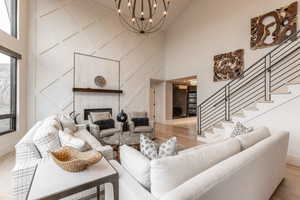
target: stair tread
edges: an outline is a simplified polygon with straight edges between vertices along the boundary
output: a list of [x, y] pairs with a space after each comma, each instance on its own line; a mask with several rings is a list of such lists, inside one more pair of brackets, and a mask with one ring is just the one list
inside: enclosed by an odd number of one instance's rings
[[284, 91], [275, 91], [270, 94], [274, 95], [287, 94], [291, 94], [291, 92], [287, 91], [288, 92]]
[[257, 103], [274, 103], [274, 101], [270, 100], [261, 100], [257, 101]]

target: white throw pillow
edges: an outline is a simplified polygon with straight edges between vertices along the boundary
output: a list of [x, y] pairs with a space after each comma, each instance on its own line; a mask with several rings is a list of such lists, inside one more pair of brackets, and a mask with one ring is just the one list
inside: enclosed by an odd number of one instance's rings
[[62, 115], [60, 119], [60, 122], [62, 126], [63, 131], [65, 129], [69, 129], [73, 132], [76, 132], [78, 130], [78, 126], [77, 128], [76, 125], [73, 120], [69, 117], [65, 115]]
[[61, 143], [62, 146], [69, 146], [79, 150], [79, 151], [83, 152], [91, 149], [90, 145], [85, 141], [81, 139], [78, 137], [74, 136], [74, 133], [69, 129], [64, 129], [64, 131], [59, 131], [59, 136]]
[[237, 138], [233, 138], [223, 142], [211, 145], [198, 149], [194, 151], [181, 154], [174, 156], [163, 158], [151, 161], [151, 192], [155, 197], [159, 198], [168, 192], [195, 176], [207, 169], [228, 158], [240, 152], [241, 150], [241, 146]]
[[100, 142], [88, 131], [85, 129], [80, 129], [74, 133], [73, 134], [74, 136], [79, 138], [85, 141], [92, 149], [96, 149], [102, 146]]
[[269, 129], [265, 127], [262, 127], [255, 129], [249, 134], [239, 136], [235, 137], [240, 141], [243, 151], [244, 150], [267, 138], [271, 136]]
[[253, 128], [249, 128], [245, 126], [241, 123], [239, 122], [238, 121], [235, 125], [233, 130], [231, 134], [231, 137], [235, 137], [239, 135], [243, 135], [247, 134], [252, 131], [253, 131]]
[[58, 133], [60, 131], [52, 124], [55, 124], [56, 123], [50, 120], [52, 119], [48, 119], [43, 122], [43, 123], [37, 130], [35, 136], [34, 134], [33, 141], [34, 143], [38, 149], [42, 157], [48, 157], [48, 150], [53, 151], [58, 151], [61, 147], [61, 146]]
[[142, 185], [148, 190], [150, 190], [150, 160], [141, 153], [135, 149], [126, 145], [124, 145], [120, 147], [120, 160], [123, 167]]
[[151, 160], [169, 156], [172, 156], [177, 154], [176, 149], [176, 145], [177, 141], [176, 137], [174, 137], [164, 142], [160, 145], [157, 144], [148, 137], [143, 135], [141, 135], [140, 138], [140, 149], [142, 154]]

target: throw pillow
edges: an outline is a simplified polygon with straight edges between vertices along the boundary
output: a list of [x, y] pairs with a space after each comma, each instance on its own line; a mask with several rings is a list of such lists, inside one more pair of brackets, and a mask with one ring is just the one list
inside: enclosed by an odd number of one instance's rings
[[106, 120], [99, 120], [94, 122], [94, 124], [97, 124], [99, 126], [100, 130], [103, 130], [115, 128], [115, 123], [113, 119], [108, 119]]
[[158, 155], [156, 143], [149, 138], [143, 135], [141, 135], [140, 138], [140, 149], [141, 153], [149, 159], [151, 160], [159, 158], [158, 157]]
[[243, 150], [247, 149], [252, 146], [265, 139], [271, 136], [271, 134], [268, 128], [264, 127], [260, 127], [255, 129], [249, 134], [238, 136], [236, 137], [240, 142]]
[[91, 149], [90, 145], [85, 141], [80, 138], [75, 136], [73, 132], [69, 129], [64, 129], [64, 131], [59, 131], [59, 136], [61, 143], [62, 146], [69, 146], [79, 150], [79, 151], [83, 152]]
[[160, 145], [157, 144], [149, 138], [147, 136], [141, 135], [140, 138], [140, 149], [142, 154], [151, 160], [152, 160], [165, 157], [172, 156], [177, 154], [176, 149], [176, 145], [177, 141], [176, 137], [174, 137], [165, 142]]
[[133, 122], [135, 127], [142, 126], [149, 126], [149, 119], [147, 118], [133, 118], [131, 119]]
[[240, 135], [244, 135], [254, 130], [252, 129], [254, 128], [249, 128], [243, 125], [243, 124], [239, 122], [238, 121], [235, 125], [233, 130], [231, 134], [231, 137], [235, 137]]
[[61, 146], [58, 133], [59, 131], [56, 127], [51, 125], [52, 123], [48, 121], [45, 121], [37, 130], [35, 136], [34, 134], [33, 141], [34, 143], [38, 149], [42, 157], [48, 157], [48, 150], [53, 151], [58, 151], [61, 147]]
[[70, 129], [73, 132], [75, 132], [79, 129], [76, 126], [76, 125], [73, 120], [69, 117], [65, 115], [62, 115], [60, 119], [61, 127], [62, 125], [62, 130], [66, 129]]

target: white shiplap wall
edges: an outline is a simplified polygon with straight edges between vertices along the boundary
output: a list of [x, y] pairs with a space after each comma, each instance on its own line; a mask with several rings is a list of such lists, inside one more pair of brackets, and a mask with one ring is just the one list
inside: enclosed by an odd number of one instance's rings
[[143, 36], [129, 32], [121, 25], [117, 16], [114, 10], [100, 3], [96, 0], [31, 0], [31, 36], [28, 41], [31, 47], [29, 50], [31, 57], [29, 64], [29, 122], [31, 126], [35, 121], [43, 118], [53, 113], [64, 112], [69, 112], [72, 108], [73, 64], [73, 51], [120, 60], [121, 60], [121, 89], [125, 91], [121, 98], [121, 108], [123, 108], [128, 112], [135, 110], [148, 110], [148, 95], [149, 79], [154, 78], [159, 79], [163, 78], [164, 34], [163, 32], [147, 36]]

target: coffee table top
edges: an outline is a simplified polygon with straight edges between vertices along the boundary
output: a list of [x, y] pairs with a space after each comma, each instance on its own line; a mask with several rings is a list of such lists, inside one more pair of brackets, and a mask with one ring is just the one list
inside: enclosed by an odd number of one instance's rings
[[51, 158], [47, 158], [49, 159], [44, 159], [38, 164], [29, 193], [28, 199], [41, 199], [53, 196], [53, 195], [76, 188], [82, 185], [86, 185], [92, 183], [101, 179], [105, 179], [117, 175], [116, 171], [104, 157], [102, 160], [95, 164], [89, 167], [85, 170], [81, 172], [73, 173], [65, 171], [58, 166], [54, 162]]
[[103, 142], [110, 145], [124, 145], [122, 144], [130, 145], [136, 145], [140, 144], [140, 134], [130, 133], [129, 131], [127, 132], [123, 132], [114, 134], [114, 135], [109, 137], [105, 137], [101, 140], [105, 141]]

